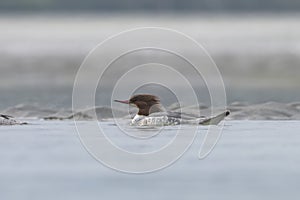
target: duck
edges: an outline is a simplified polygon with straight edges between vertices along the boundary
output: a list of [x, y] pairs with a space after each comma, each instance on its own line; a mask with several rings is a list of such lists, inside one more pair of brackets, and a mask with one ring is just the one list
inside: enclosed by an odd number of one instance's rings
[[2, 114], [0, 114], [0, 125], [24, 125], [29, 123], [25, 122], [21, 122], [17, 120], [13, 119], [13, 117], [8, 115]]
[[134, 106], [138, 108], [138, 111], [132, 119], [129, 125], [142, 126], [164, 126], [185, 124], [206, 125], [217, 125], [229, 115], [231, 111], [227, 110], [215, 116], [211, 117], [198, 117], [192, 114], [183, 113], [179, 112], [175, 112], [167, 111], [162, 105], [159, 98], [155, 95], [149, 94], [138, 94], [133, 96], [128, 100], [114, 100], [114, 102], [126, 104]]

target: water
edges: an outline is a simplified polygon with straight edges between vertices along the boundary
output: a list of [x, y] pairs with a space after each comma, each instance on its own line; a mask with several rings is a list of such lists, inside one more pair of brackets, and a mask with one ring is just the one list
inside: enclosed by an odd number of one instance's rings
[[[39, 107], [58, 109], [62, 108], [69, 109], [72, 107], [72, 87], [65, 88], [65, 87], [58, 88], [54, 88], [51, 87], [47, 88], [24, 88], [0, 89], [0, 111], [18, 105], [18, 104], [35, 105]], [[243, 102], [247, 102], [250, 104], [262, 103], [272, 101], [284, 103], [288, 103], [300, 101], [300, 96], [299, 89], [297, 88], [282, 89], [278, 88], [270, 88], [266, 89], [262, 88], [234, 88], [226, 87], [227, 100], [228, 104], [238, 101]], [[100, 94], [96, 94], [96, 106], [110, 106], [110, 96], [108, 95], [104, 97]], [[171, 98], [167, 99], [162, 99], [165, 106], [171, 105], [175, 101]], [[207, 105], [210, 105], [210, 100], [205, 96], [204, 98], [202, 95], [201, 102]], [[185, 95], [184, 89], [179, 95]], [[124, 99], [129, 97], [127, 94], [124, 94]], [[200, 88], [199, 97], [203, 94]], [[203, 92], [207, 90], [203, 88]]]
[[[35, 103], [45, 106], [63, 108], [71, 108], [71, 102], [72, 88], [77, 70], [85, 57], [92, 48], [112, 35], [128, 29], [146, 26], [154, 26], [174, 29], [182, 32], [192, 37], [204, 46], [215, 61], [222, 74], [227, 92], [228, 102], [239, 101], [247, 101], [251, 103], [259, 103], [268, 101], [289, 102], [300, 101], [299, 86], [300, 42], [299, 15], [224, 15], [154, 15], [97, 15], [44, 15], [40, 14], [24, 15], [0, 15], [0, 23], [2, 28], [0, 40], [0, 56], [1, 60], [0, 69], [0, 110], [22, 103]], [[209, 97], [199, 83], [199, 95], [206, 104]], [[193, 52], [186, 46], [174, 43], [184, 49], [192, 55], [199, 56], [199, 52]], [[104, 105], [110, 97], [96, 99], [99, 105]], [[137, 55], [139, 60], [143, 61], [143, 55]], [[109, 76], [114, 77], [114, 72]], [[123, 94], [127, 97], [130, 94]]]
[[[1, 162], [0, 169], [0, 192], [3, 199], [95, 199], [144, 199], [236, 199], [270, 199], [299, 198], [300, 162], [299, 145], [300, 137], [297, 131], [300, 127], [300, 121], [227, 121], [221, 139], [211, 154], [203, 160], [198, 160], [197, 155], [205, 134], [206, 127], [201, 127], [194, 143], [184, 156], [171, 166], [155, 173], [136, 175], [120, 173], [105, 167], [90, 156], [82, 146], [76, 132], [73, 122], [56, 122], [32, 121], [32, 125], [24, 126], [0, 127], [0, 158]], [[100, 122], [104, 128], [111, 131], [111, 137], [117, 140], [123, 137], [119, 135], [113, 125], [113, 121]], [[135, 150], [148, 150], [158, 145], [161, 140], [139, 146], [135, 146]], [[172, 138], [172, 134], [163, 136], [158, 136], [167, 139]], [[139, 130], [140, 134], [146, 134], [148, 130]], [[126, 147], [128, 141], [124, 140], [123, 145]], [[123, 140], [118, 140], [121, 145]]]
[[[1, 47], [0, 52], [0, 112], [12, 107], [10, 114], [17, 117], [25, 117], [31, 124], [24, 126], [0, 126], [0, 189], [1, 199], [135, 199], [247, 199], [299, 199], [300, 172], [299, 137], [300, 121], [263, 121], [267, 119], [300, 119], [299, 71], [300, 58], [299, 15], [228, 15], [224, 16], [198, 15], [159, 15], [155, 16], [139, 15], [84, 15], [0, 15], [0, 23], [2, 28], [0, 40]], [[108, 37], [121, 31], [142, 26], [157, 26], [175, 29], [191, 36], [204, 45], [212, 56], [221, 71], [226, 87], [228, 104], [238, 101], [245, 101], [249, 103], [237, 103], [228, 106], [232, 111], [231, 119], [258, 119], [262, 121], [226, 121], [223, 134], [219, 142], [211, 154], [204, 161], [197, 158], [207, 127], [200, 127], [194, 143], [182, 158], [166, 169], [151, 174], [131, 175], [117, 172], [105, 167], [94, 159], [83, 147], [78, 137], [73, 121], [57, 121], [29, 120], [28, 117], [39, 119], [50, 115], [69, 116], [72, 100], [72, 86], [78, 69], [84, 58], [91, 49]], [[177, 127], [165, 127], [161, 133], [159, 128], [138, 128], [127, 126], [129, 121], [120, 118], [127, 132], [144, 139], [138, 139], [121, 133], [113, 120], [99, 122], [113, 142], [130, 151], [146, 152], [161, 148], [176, 135]], [[111, 99], [105, 90], [103, 96], [96, 96], [96, 105], [105, 106]], [[202, 88], [198, 85], [198, 93], [205, 104], [209, 104]], [[98, 109], [105, 112], [106, 118], [110, 118], [110, 110]], [[197, 52], [190, 52], [188, 47], [181, 46], [193, 55], [198, 56]], [[84, 125], [89, 125], [90, 121], [80, 121]], [[276, 101], [284, 104], [263, 102]], [[166, 99], [165, 105], [173, 103]], [[14, 107], [18, 104], [25, 104], [24, 106]], [[121, 94], [126, 98], [130, 94]], [[186, 131], [192, 127], [183, 127]], [[181, 95], [185, 96], [183, 88]], [[255, 103], [263, 104], [250, 106]]]

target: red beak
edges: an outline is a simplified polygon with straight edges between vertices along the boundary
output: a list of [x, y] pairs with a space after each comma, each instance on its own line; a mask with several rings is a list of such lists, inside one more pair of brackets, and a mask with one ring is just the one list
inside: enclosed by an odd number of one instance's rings
[[113, 101], [125, 104], [129, 104], [129, 100], [115, 100]]

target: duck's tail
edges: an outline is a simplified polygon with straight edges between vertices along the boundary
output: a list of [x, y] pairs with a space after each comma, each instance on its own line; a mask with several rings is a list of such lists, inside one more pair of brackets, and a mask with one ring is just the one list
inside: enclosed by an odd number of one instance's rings
[[204, 119], [199, 122], [200, 125], [217, 125], [229, 115], [230, 115], [230, 111], [228, 110], [216, 116], [207, 118]]

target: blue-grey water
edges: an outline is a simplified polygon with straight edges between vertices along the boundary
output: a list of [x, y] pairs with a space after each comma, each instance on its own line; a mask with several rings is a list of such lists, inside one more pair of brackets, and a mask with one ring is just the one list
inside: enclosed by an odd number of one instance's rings
[[[258, 103], [270, 101], [276, 101], [286, 103], [300, 101], [298, 89], [299, 85], [300, 43], [299, 14], [287, 14], [277, 15], [273, 14], [257, 15], [253, 14], [245, 15], [241, 14], [223, 15], [156, 15], [128, 14], [124, 15], [116, 14], [112, 15], [100, 14], [63, 15], [21, 14], [17, 15], [3, 14], [0, 16], [1, 32], [0, 43], [1, 47], [0, 52], [0, 110], [19, 104], [35, 104], [52, 107], [71, 108], [72, 87], [78, 70], [86, 55], [97, 45], [109, 37], [122, 31], [139, 27], [151, 26], [174, 29], [190, 36], [203, 45], [217, 65], [224, 81], [227, 94], [227, 99], [229, 103], [236, 101], [246, 101], [250, 103]], [[199, 85], [195, 85], [198, 94], [204, 103], [208, 103], [209, 96], [203, 88], [202, 80], [199, 80]], [[169, 46], [177, 46], [194, 56], [199, 56], [199, 52], [194, 52], [188, 47], [175, 42]], [[97, 102], [100, 106], [107, 103], [111, 96], [97, 97]], [[144, 60], [143, 54], [137, 54], [135, 60]], [[116, 72], [112, 71], [108, 77], [114, 77]], [[161, 74], [163, 78], [172, 78], [165, 74]], [[125, 99], [131, 94], [123, 94]], [[172, 81], [180, 86], [176, 79]], [[89, 81], [89, 75], [85, 78]], [[145, 35], [146, 38], [152, 35]], [[149, 53], [145, 55], [151, 57]]]
[[[31, 124], [24, 126], [0, 126], [0, 199], [75, 199], [247, 199], [296, 199], [300, 197], [299, 189], [300, 179], [299, 131], [300, 121], [226, 121], [222, 137], [211, 154], [202, 161], [197, 158], [207, 127], [200, 128], [194, 143], [184, 156], [168, 168], [155, 173], [136, 175], [120, 173], [105, 167], [94, 159], [80, 143], [73, 121], [31, 121], [26, 117], [36, 117], [41, 118], [54, 114], [62, 109], [70, 109], [72, 105], [72, 88], [77, 71], [83, 60], [90, 50], [110, 36], [131, 28], [152, 26], [175, 29], [192, 37], [206, 48], [216, 63], [223, 77], [227, 94], [227, 101], [232, 111], [231, 119], [300, 119], [299, 67], [300, 63], [300, 42], [299, 15], [216, 15], [129, 15], [47, 15], [35, 14], [7, 15], [1, 14], [0, 19], [1, 30], [0, 35], [0, 113], [11, 107], [9, 114], [18, 117], [25, 117]], [[128, 143], [134, 138], [124, 135], [120, 136], [120, 130], [115, 126], [113, 121], [100, 121], [112, 139], [120, 145], [131, 150], [149, 151], [161, 146], [174, 136], [176, 128], [168, 127], [165, 135], [159, 135], [153, 140], [145, 140], [141, 146], [138, 142]], [[111, 98], [108, 91], [96, 94], [96, 106], [109, 105]], [[205, 88], [199, 82], [197, 93], [202, 103], [209, 105], [209, 96]], [[138, 130], [128, 126], [126, 129], [145, 137], [154, 132], [150, 129]], [[173, 98], [165, 97], [162, 103], [167, 106], [173, 103]], [[193, 55], [198, 56], [198, 52], [190, 52], [188, 47], [182, 47]], [[59, 115], [69, 115], [71, 111], [67, 111]], [[161, 74], [163, 78], [172, 78], [165, 74]], [[119, 95], [127, 99], [130, 94]], [[185, 96], [184, 87], [180, 95]], [[79, 123], [87, 124], [92, 122], [83, 121]], [[20, 103], [26, 106], [14, 107]], [[115, 77], [113, 72], [109, 77]], [[181, 85], [174, 80], [178, 87]], [[263, 104], [250, 106], [257, 103]]]
[[[41, 107], [58, 109], [62, 108], [69, 109], [72, 107], [72, 88], [41, 88], [29, 89], [27, 88], [23, 89], [10, 89], [0, 90], [1, 95], [0, 98], [0, 110], [4, 110], [9, 107], [13, 107], [20, 104], [31, 105], [35, 105]], [[277, 88], [261, 89], [263, 88], [242, 89], [226, 87], [227, 103], [229, 104], [235, 102], [247, 102], [250, 104], [255, 104], [267, 102], [272, 101], [283, 103], [300, 102], [300, 95], [298, 88], [283, 89]], [[96, 105], [101, 106], [109, 106], [111, 101], [111, 97], [109, 95], [105, 96], [96, 94]], [[175, 102], [171, 97], [170, 99], [163, 99], [163, 103], [167, 106]], [[201, 99], [203, 104], [210, 105], [210, 100], [206, 97]], [[129, 98], [130, 95], [124, 94], [124, 99]], [[200, 88], [199, 96], [201, 97], [202, 93]], [[181, 95], [185, 95], [183, 90]]]
[[[300, 194], [298, 189], [300, 177], [299, 169], [300, 165], [299, 145], [300, 137], [297, 131], [300, 127], [299, 121], [226, 121], [222, 136], [218, 143], [210, 155], [203, 160], [199, 160], [197, 156], [207, 128], [203, 126], [197, 133], [197, 137], [191, 147], [179, 160], [169, 167], [154, 173], [137, 175], [127, 174], [117, 172], [104, 166], [97, 161], [85, 150], [80, 141], [73, 122], [56, 122], [32, 121], [30, 125], [26, 126], [0, 127], [0, 158], [1, 162], [0, 169], [0, 191], [2, 199], [75, 199], [141, 199], [200, 199], [264, 199], [269, 200], [298, 198]], [[116, 139], [122, 146], [122, 140], [117, 140], [125, 136], [120, 136], [112, 121], [100, 122], [105, 129], [113, 131], [110, 137]], [[135, 146], [135, 150], [145, 150], [157, 147], [160, 141], [150, 141], [142, 146]], [[166, 139], [171, 139], [173, 129], [169, 129], [164, 136], [157, 136]], [[123, 145], [128, 147], [128, 143], [123, 140]]]

